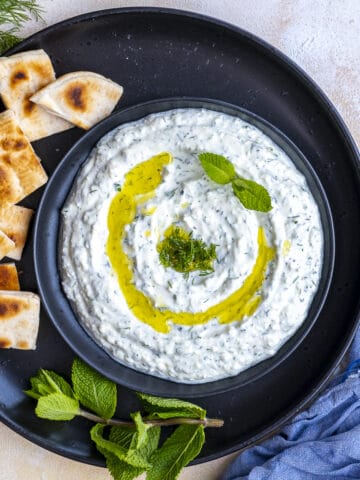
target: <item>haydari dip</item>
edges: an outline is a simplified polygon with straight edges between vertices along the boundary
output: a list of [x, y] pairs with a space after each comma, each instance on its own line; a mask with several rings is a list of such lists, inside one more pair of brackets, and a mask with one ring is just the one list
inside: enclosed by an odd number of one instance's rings
[[[60, 262], [63, 288], [80, 322], [93, 338], [116, 360], [137, 370], [178, 382], [201, 383], [232, 376], [275, 354], [305, 320], [319, 283], [322, 268], [323, 236], [319, 211], [305, 179], [282, 149], [257, 128], [236, 117], [204, 109], [178, 109], [148, 116], [139, 121], [123, 125], [106, 135], [94, 149], [78, 175], [62, 211], [62, 225], [60, 241]], [[234, 193], [231, 184], [219, 184], [209, 178], [199, 160], [200, 152], [212, 152], [225, 157], [232, 163], [238, 176], [257, 182], [271, 195], [272, 209], [266, 213], [245, 208]], [[165, 240], [176, 232], [184, 247], [209, 255], [201, 269], [178, 270], [164, 263]]]

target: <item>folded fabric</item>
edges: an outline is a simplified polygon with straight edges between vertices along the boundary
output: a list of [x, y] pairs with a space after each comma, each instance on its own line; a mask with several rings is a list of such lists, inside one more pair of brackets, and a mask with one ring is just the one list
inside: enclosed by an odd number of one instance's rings
[[250, 448], [241, 454], [229, 467], [222, 480], [344, 480], [360, 480], [360, 474], [360, 329], [352, 345], [349, 356], [351, 362], [346, 372], [335, 379], [330, 386], [307, 411], [300, 413], [278, 434], [259, 445]]

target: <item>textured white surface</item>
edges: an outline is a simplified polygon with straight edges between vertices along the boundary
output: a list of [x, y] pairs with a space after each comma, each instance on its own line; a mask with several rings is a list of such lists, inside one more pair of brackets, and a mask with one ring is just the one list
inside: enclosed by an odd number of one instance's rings
[[[104, 8], [132, 6], [162, 6], [194, 11], [219, 18], [237, 25], [263, 38], [287, 54], [305, 70], [320, 86], [328, 95], [342, 115], [358, 144], [360, 143], [360, 0], [245, 0], [140, 0], [136, 1], [94, 0], [39, 0], [44, 9], [46, 26], [75, 15]], [[4, 426], [0, 426], [0, 480], [110, 480], [110, 475], [102, 469], [80, 464], [53, 454], [30, 443]], [[180, 475], [180, 480], [216, 480], [232, 457], [227, 457], [208, 463], [188, 468]], [[45, 26], [40, 23], [30, 22], [23, 31], [23, 35], [28, 35], [37, 31]]]

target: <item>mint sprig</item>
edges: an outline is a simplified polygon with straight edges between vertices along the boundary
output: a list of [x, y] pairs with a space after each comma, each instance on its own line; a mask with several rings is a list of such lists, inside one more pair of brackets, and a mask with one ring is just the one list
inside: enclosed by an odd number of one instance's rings
[[[115, 383], [105, 378], [79, 359], [73, 361], [71, 377], [72, 385], [59, 375], [52, 371], [41, 369], [38, 374], [30, 379], [31, 388], [24, 393], [38, 401], [35, 412], [38, 417], [51, 420], [62, 421], [72, 420], [75, 416], [81, 416], [96, 423], [90, 430], [90, 436], [100, 453], [105, 457], [107, 467], [115, 480], [132, 480], [147, 471], [147, 480], [175, 480], [182, 469], [200, 453], [205, 440], [205, 427], [219, 427], [223, 425], [223, 421], [219, 419], [210, 419], [206, 417], [206, 410], [196, 405], [182, 400], [162, 398], [142, 393], [136, 393], [144, 411], [144, 415], [139, 411], [130, 414], [131, 420], [121, 420], [112, 418], [117, 407], [117, 388]], [[179, 425], [171, 434], [159, 445], [161, 427]]]
[[272, 209], [271, 198], [265, 187], [252, 180], [246, 179], [237, 175], [233, 164], [224, 156], [208, 152], [197, 155], [204, 170], [211, 180], [219, 184], [223, 185], [231, 183], [235, 195], [246, 209], [262, 212], [268, 212]]

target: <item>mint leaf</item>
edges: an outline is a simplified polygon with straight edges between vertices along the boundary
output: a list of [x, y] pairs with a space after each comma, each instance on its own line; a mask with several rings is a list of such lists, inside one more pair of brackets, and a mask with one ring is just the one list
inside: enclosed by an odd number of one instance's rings
[[198, 426], [194, 425], [180, 425], [174, 432], [163, 444], [160, 449], [156, 450], [151, 457], [152, 468], [148, 471], [147, 480], [176, 480], [182, 468], [184, 467], [199, 454], [205, 441], [204, 428], [202, 425]]
[[48, 370], [40, 369], [37, 376], [30, 378], [31, 389], [24, 392], [29, 396], [35, 399], [54, 393], [62, 393], [67, 396], [71, 398], [75, 398], [74, 393], [69, 383], [65, 379], [54, 372]]
[[141, 415], [139, 411], [130, 415], [133, 420], [135, 424], [136, 429], [135, 442], [137, 450], [139, 448], [146, 442], [147, 438], [147, 432], [150, 427], [151, 429], [151, 426], [144, 423]]
[[107, 452], [109, 452], [116, 456], [118, 459], [134, 467], [141, 468], [144, 470], [150, 469], [150, 465], [140, 450], [135, 450], [132, 446], [133, 441], [135, 433], [132, 429], [133, 434], [129, 448], [126, 447], [109, 439], [109, 441], [103, 437], [104, 425], [102, 424], [96, 424], [90, 431], [91, 438], [95, 443], [98, 449], [102, 454], [106, 456]]
[[142, 393], [137, 393], [138, 398], [140, 399], [146, 412], [149, 413], [151, 418], [157, 418], [164, 419], [180, 417], [195, 418], [204, 419], [206, 415], [206, 410], [192, 403], [172, 398], [171, 399], [158, 397]]
[[235, 169], [232, 163], [223, 156], [212, 153], [207, 152], [197, 155], [200, 161], [203, 168], [208, 176], [214, 181], [219, 184], [225, 184], [230, 183], [235, 176]]
[[[161, 428], [159, 426], [155, 426], [149, 428], [147, 432], [147, 442], [140, 447], [138, 451], [144, 458], [148, 460], [153, 452], [158, 446], [160, 436], [160, 432]], [[126, 449], [130, 449], [133, 442], [133, 437], [134, 431], [128, 428], [113, 426], [111, 429], [109, 439], [114, 442]]]
[[232, 181], [232, 185], [234, 193], [240, 201], [244, 206], [245, 208], [262, 212], [269, 212], [272, 208], [271, 202], [271, 198], [267, 190], [261, 185], [251, 180], [248, 180], [241, 177], [237, 177]]
[[120, 446], [126, 451], [130, 448], [134, 438], [135, 433], [135, 429], [134, 428], [130, 428], [118, 426], [112, 426], [110, 431], [109, 440], [119, 445]]
[[[114, 479], [115, 480], [132, 480], [141, 474], [145, 469], [141, 467], [135, 467], [122, 460], [116, 455], [106, 448], [104, 448], [104, 445], [101, 439], [97, 438], [97, 442], [95, 442], [98, 449], [106, 459], [106, 465]], [[109, 439], [111, 442], [118, 443], [121, 448], [122, 446], [125, 455], [126, 450], [130, 447], [131, 440], [134, 434], [133, 430], [128, 428], [112, 427]], [[91, 435], [97, 435], [103, 432], [104, 428], [98, 428], [98, 432], [92, 430]], [[114, 428], [122, 432], [117, 432], [111, 439], [111, 434]]]
[[38, 399], [38, 403], [35, 412], [38, 417], [58, 421], [71, 420], [78, 414], [79, 410], [79, 403], [77, 399], [71, 398], [67, 396], [62, 393], [54, 393], [43, 396]]
[[119, 460], [114, 454], [107, 452], [104, 453], [106, 460], [106, 465], [108, 469], [114, 480], [132, 480], [136, 478], [144, 472], [144, 468], [139, 468], [129, 465], [123, 461]]
[[[120, 460], [114, 455], [109, 452], [105, 453], [106, 459], [106, 465], [114, 479], [115, 480], [132, 480], [140, 475], [145, 469], [133, 467]], [[150, 427], [147, 432], [147, 441], [139, 450], [143, 457], [149, 461], [150, 457], [158, 446], [160, 435], [160, 427]], [[112, 441], [121, 445], [125, 448], [130, 448], [131, 438], [133, 434], [129, 429], [120, 427], [112, 427], [109, 438]], [[130, 432], [130, 438], [128, 437]]]
[[103, 418], [108, 419], [114, 415], [117, 403], [117, 392], [115, 383], [105, 378], [89, 366], [79, 359], [75, 359], [72, 366], [72, 380], [75, 393], [81, 404], [88, 408]]

